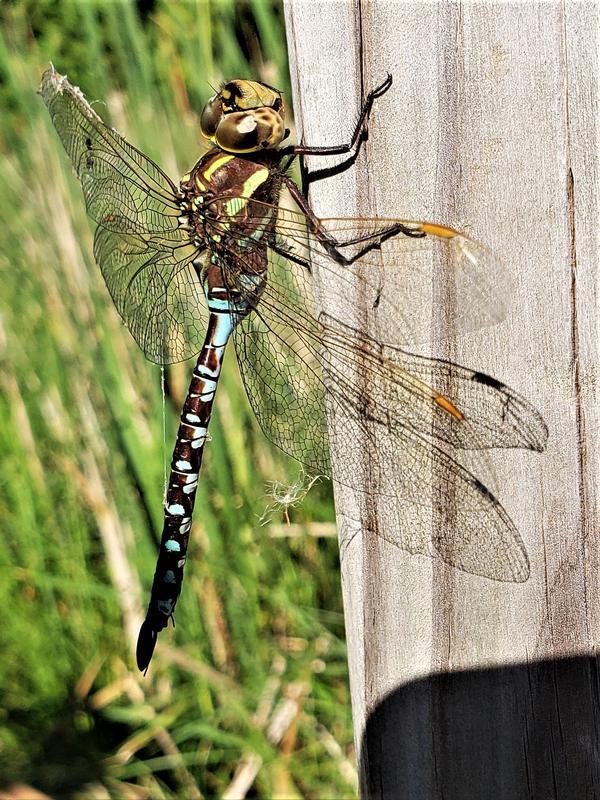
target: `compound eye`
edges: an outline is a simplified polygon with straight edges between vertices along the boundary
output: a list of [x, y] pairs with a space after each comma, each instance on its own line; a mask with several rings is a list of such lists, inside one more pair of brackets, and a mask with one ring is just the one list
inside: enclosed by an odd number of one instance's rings
[[233, 112], [225, 114], [219, 124], [215, 136], [216, 143], [223, 149], [232, 152], [249, 152], [259, 149], [259, 137], [257, 121], [251, 113], [245, 112]]
[[262, 148], [277, 148], [286, 135], [286, 132], [283, 120], [283, 111], [279, 112], [275, 109], [271, 107], [265, 107], [256, 110], [254, 113], [257, 123], [259, 143]]
[[208, 101], [201, 114], [200, 122], [201, 130], [204, 136], [210, 139], [213, 139], [218, 126], [222, 118], [223, 113], [220, 95], [216, 95]]
[[270, 108], [266, 107], [244, 112], [235, 112], [224, 115], [218, 126], [215, 136], [216, 142], [222, 149], [237, 153], [250, 152], [277, 147], [283, 139], [285, 134], [283, 122], [279, 114]]

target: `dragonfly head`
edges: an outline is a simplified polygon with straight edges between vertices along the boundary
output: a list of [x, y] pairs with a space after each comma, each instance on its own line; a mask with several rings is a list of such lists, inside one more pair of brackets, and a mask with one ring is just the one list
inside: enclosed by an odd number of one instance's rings
[[277, 89], [261, 82], [245, 80], [233, 80], [223, 85], [219, 92], [209, 100], [201, 115], [201, 127], [203, 135], [212, 141], [223, 150], [234, 153], [248, 153], [277, 147], [290, 134], [284, 123], [285, 110], [281, 94]]

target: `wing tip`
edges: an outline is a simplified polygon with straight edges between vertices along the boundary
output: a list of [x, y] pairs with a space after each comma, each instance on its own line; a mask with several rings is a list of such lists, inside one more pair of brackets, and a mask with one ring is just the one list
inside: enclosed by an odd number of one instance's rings
[[53, 93], [57, 92], [61, 92], [67, 80], [66, 76], [59, 73], [55, 68], [51, 61], [49, 67], [43, 72], [37, 93], [44, 97], [49, 91]]
[[545, 451], [549, 437], [549, 429], [547, 424], [541, 414], [534, 407], [525, 402], [528, 417], [522, 416], [521, 420], [522, 426], [522, 441], [519, 446], [534, 452], [541, 453]]
[[546, 448], [549, 437], [549, 428], [543, 417], [538, 412], [537, 417], [537, 437], [532, 439], [534, 445], [531, 449], [537, 452], [543, 452]]
[[442, 555], [442, 560], [461, 571], [499, 583], [516, 584], [523, 584], [528, 581], [531, 573], [530, 562], [524, 546], [519, 537], [518, 547], [513, 547], [505, 553], [506, 558], [501, 561], [497, 559], [492, 568], [475, 563], [466, 564], [461, 559], [449, 560], [446, 555]]

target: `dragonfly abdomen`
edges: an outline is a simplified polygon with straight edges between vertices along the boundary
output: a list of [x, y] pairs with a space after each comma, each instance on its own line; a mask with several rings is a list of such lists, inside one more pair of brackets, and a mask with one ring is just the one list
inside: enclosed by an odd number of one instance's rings
[[201, 464], [226, 344], [233, 329], [243, 313], [239, 300], [230, 301], [228, 291], [223, 285], [220, 267], [212, 265], [208, 267], [205, 277], [209, 321], [205, 341], [196, 363], [180, 418], [180, 424], [171, 462], [169, 480], [165, 498], [163, 531], [147, 614], [139, 635], [136, 653], [138, 668], [144, 672], [150, 661], [159, 631], [166, 627], [173, 614], [181, 588]]

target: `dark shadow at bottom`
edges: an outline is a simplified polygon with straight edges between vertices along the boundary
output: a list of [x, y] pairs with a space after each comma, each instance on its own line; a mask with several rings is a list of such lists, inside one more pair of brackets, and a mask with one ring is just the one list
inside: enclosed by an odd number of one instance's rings
[[402, 686], [385, 697], [369, 716], [361, 748], [359, 768], [363, 798], [393, 800], [577, 800], [600, 800], [600, 721], [598, 660], [594, 657], [581, 657], [498, 668], [437, 675]]

